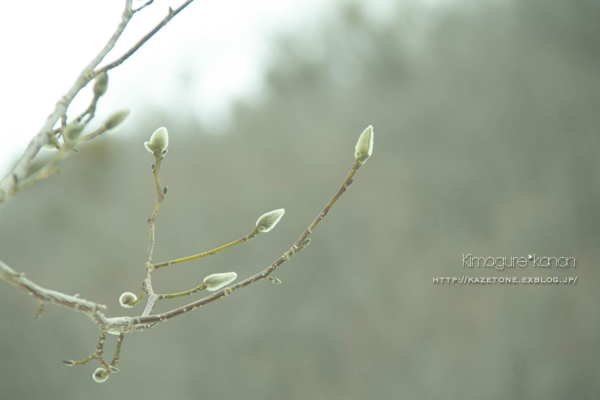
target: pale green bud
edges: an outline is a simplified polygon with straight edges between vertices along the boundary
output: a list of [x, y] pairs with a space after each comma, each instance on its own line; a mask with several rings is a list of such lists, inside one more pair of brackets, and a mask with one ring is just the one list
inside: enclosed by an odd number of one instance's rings
[[72, 122], [74, 123], [69, 124], [63, 129], [62, 134], [62, 135], [66, 142], [71, 143], [73, 143], [77, 141], [82, 132], [84, 128], [84, 125], [76, 122]]
[[137, 296], [133, 293], [129, 292], [124, 292], [119, 298], [119, 302], [122, 307], [127, 308], [132, 308], [137, 300]]
[[104, 126], [105, 129], [108, 130], [112, 129], [116, 127], [120, 124], [127, 118], [130, 113], [130, 109], [126, 109], [124, 110], [118, 111], [114, 113], [105, 121]]
[[264, 214], [257, 220], [256, 225], [260, 233], [261, 232], [268, 232], [274, 228], [280, 220], [285, 213], [285, 209], [277, 209]]
[[308, 238], [306, 239], [301, 243], [300, 248], [303, 249], [307, 247], [311, 242], [311, 240], [312, 239]]
[[108, 74], [104, 71], [102, 72], [96, 76], [93, 89], [95, 96], [99, 97], [103, 95], [107, 91], [108, 83]]
[[355, 148], [355, 159], [363, 165], [371, 155], [373, 150], [374, 134], [372, 126], [368, 126], [362, 133], [359, 138]]
[[152, 153], [156, 155], [156, 153], [163, 153], [167, 150], [168, 144], [168, 130], [164, 127], [160, 127], [153, 133], [151, 137], [149, 142], [145, 142], [144, 144], [147, 150]]
[[109, 375], [109, 373], [103, 368], [99, 367], [94, 371], [93, 376], [92, 375], [94, 381], [100, 383], [104, 382], [108, 379]]
[[203, 282], [206, 286], [207, 290], [212, 291], [216, 291], [224, 287], [233, 281], [237, 278], [237, 274], [234, 272], [229, 272], [225, 273], [218, 273], [212, 274], [204, 278]]

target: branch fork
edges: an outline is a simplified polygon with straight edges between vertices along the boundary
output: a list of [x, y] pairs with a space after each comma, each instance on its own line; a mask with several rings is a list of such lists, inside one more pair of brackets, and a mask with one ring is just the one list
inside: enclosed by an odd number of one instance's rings
[[[277, 268], [307, 247], [311, 241], [309, 237], [341, 196], [351, 185], [356, 173], [372, 154], [373, 146], [373, 129], [370, 125], [360, 136], [355, 148], [355, 162], [339, 189], [323, 209], [289, 249], [263, 270], [235, 284], [228, 285], [238, 277], [235, 272], [217, 273], [206, 276], [202, 283], [186, 291], [168, 294], [156, 294], [152, 285], [152, 278], [155, 270], [214, 255], [237, 245], [248, 242], [260, 234], [270, 232], [278, 223], [285, 213], [284, 209], [273, 210], [259, 217], [254, 228], [246, 235], [234, 241], [211, 250], [188, 256], [154, 264], [152, 258], [156, 243], [156, 221], [168, 188], [161, 185], [160, 170], [168, 149], [168, 130], [163, 127], [156, 130], [144, 145], [155, 158], [152, 168], [157, 195], [153, 211], [148, 221], [149, 239], [144, 266], [145, 273], [139, 298], [130, 292], [123, 293], [119, 299], [121, 306], [131, 309], [146, 298], [146, 304], [141, 315], [134, 317], [106, 317], [103, 312], [108, 308], [104, 305], [86, 300], [76, 295], [70, 295], [41, 287], [0, 261], [0, 279], [27, 293], [39, 302], [35, 317], [39, 317], [43, 311], [45, 303], [51, 303], [84, 313], [97, 325], [100, 331], [100, 336], [93, 353], [81, 361], [66, 360], [62, 362], [69, 366], [82, 366], [93, 360], [100, 362], [92, 377], [97, 382], [104, 382], [113, 373], [117, 372], [122, 343], [126, 334], [148, 330], [158, 324], [228, 296], [241, 289], [263, 279], [277, 285], [282, 282], [271, 275]], [[0, 204], [19, 192], [59, 171], [58, 163], [72, 151], [77, 151], [76, 147], [79, 142], [90, 140], [121, 123], [128, 115], [128, 110], [114, 113], [97, 131], [84, 135], [80, 134], [94, 116], [98, 101], [108, 88], [108, 76], [106, 72], [118, 66], [126, 60], [193, 0], [188, 0], [175, 10], [170, 9], [166, 17], [127, 52], [116, 60], [101, 68], [95, 69], [114, 46], [132, 17], [154, 1], [150, 0], [136, 9], [132, 9], [132, 0], [127, 0], [122, 16], [122, 20], [110, 40], [82, 72], [72, 87], [57, 103], [54, 109], [12, 170], [0, 183]], [[86, 111], [71, 122], [67, 121], [66, 112], [72, 100], [92, 79], [96, 79], [93, 99]], [[153, 314], [154, 306], [159, 301], [193, 295], [205, 290], [213, 293], [187, 304], [160, 314]], [[26, 178], [27, 173], [40, 148], [48, 144], [58, 149], [56, 155], [36, 173]], [[110, 363], [104, 360], [104, 345], [107, 334], [118, 335], [115, 353]], [[54, 127], [60, 120], [60, 127]]]

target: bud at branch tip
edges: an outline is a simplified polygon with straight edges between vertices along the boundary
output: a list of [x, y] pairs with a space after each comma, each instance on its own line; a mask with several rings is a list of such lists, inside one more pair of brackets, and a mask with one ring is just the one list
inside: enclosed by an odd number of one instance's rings
[[130, 308], [134, 307], [135, 304], [133, 304], [137, 301], [137, 297], [134, 293], [128, 292], [124, 292], [119, 298], [119, 302], [122, 307], [126, 308]]
[[108, 130], [112, 129], [116, 127], [120, 124], [127, 118], [130, 113], [130, 109], [126, 109], [124, 110], [118, 111], [114, 113], [105, 121], [104, 126], [105, 129]]
[[216, 291], [224, 287], [233, 281], [237, 278], [237, 274], [234, 272], [229, 272], [225, 273], [218, 273], [212, 274], [204, 278], [203, 282], [206, 286], [207, 290], [212, 291]]
[[96, 76], [93, 89], [95, 97], [99, 97], [105, 94], [107, 90], [108, 84], [108, 75], [106, 71], [103, 71]]
[[155, 155], [165, 154], [168, 146], [168, 132], [166, 127], [160, 127], [153, 133], [151, 137], [149, 142], [143, 143], [148, 151]]
[[268, 232], [272, 230], [277, 224], [285, 213], [285, 209], [277, 209], [264, 214], [260, 216], [256, 223], [259, 232]]
[[108, 378], [109, 374], [108, 371], [103, 368], [100, 367], [95, 370], [93, 374], [93, 380], [96, 382], [100, 383], [105, 382]]
[[363, 164], [365, 163], [372, 154], [373, 148], [374, 136], [373, 127], [370, 125], [363, 131], [359, 138], [355, 148], [355, 156], [356, 160]]

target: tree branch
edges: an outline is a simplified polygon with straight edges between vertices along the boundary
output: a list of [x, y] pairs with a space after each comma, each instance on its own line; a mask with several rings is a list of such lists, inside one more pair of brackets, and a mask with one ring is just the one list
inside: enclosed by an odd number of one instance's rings
[[53, 128], [60, 119], [63, 127], [66, 123], [66, 112], [73, 99], [98, 73], [112, 69], [121, 64], [134, 53], [175, 16], [194, 0], [189, 0], [174, 11], [170, 9], [169, 14], [149, 33], [145, 36], [123, 56], [97, 71], [93, 71], [113, 48], [133, 16], [144, 8], [153, 2], [149, 1], [136, 10], [132, 9], [132, 0], [126, 0], [120, 23], [107, 43], [84, 69], [66, 94], [61, 97], [37, 134], [33, 138], [20, 158], [12, 169], [0, 182], [0, 204], [14, 196], [18, 191], [18, 185], [26, 176], [34, 159], [43, 145], [49, 143], [53, 140], [55, 133]]
[[[350, 187], [357, 171], [372, 153], [373, 138], [372, 127], [368, 127], [361, 136], [356, 148], [356, 161], [337, 192], [288, 251], [284, 252], [281, 256], [264, 270], [234, 285], [221, 289], [210, 295], [186, 305], [161, 314], [151, 315], [157, 301], [190, 295], [202, 290], [220, 287], [218, 283], [210, 282], [210, 278], [220, 274], [214, 274], [205, 278], [204, 283], [185, 292], [157, 295], [152, 288], [152, 272], [157, 268], [152, 263], [152, 257], [156, 242], [156, 219], [166, 192], [160, 181], [160, 169], [164, 155], [167, 153], [168, 135], [166, 128], [159, 128], [145, 145], [155, 155], [155, 162], [152, 167], [157, 193], [157, 197], [152, 215], [148, 221], [149, 227], [149, 241], [145, 263], [145, 276], [142, 286], [142, 291], [139, 299], [129, 292], [124, 293], [119, 300], [124, 307], [132, 307], [139, 303], [146, 293], [148, 302], [141, 316], [106, 318], [102, 312], [107, 307], [80, 298], [40, 287], [12, 269], [0, 261], [0, 278], [21, 290], [37, 298], [40, 303], [36, 316], [42, 312], [44, 302], [49, 302], [87, 314], [99, 327], [101, 334], [94, 353], [80, 361], [63, 361], [67, 366], [83, 365], [92, 360], [99, 360], [102, 366], [94, 371], [93, 378], [98, 382], [104, 382], [110, 374], [119, 371], [115, 366], [118, 362], [122, 342], [126, 333], [148, 330], [162, 322], [199, 308], [204, 305], [225, 297], [240, 289], [260, 280], [267, 280], [274, 283], [281, 283], [278, 279], [270, 276], [279, 266], [307, 247], [310, 242], [309, 236], [341, 196]], [[268, 232], [275, 226], [284, 212], [283, 208], [262, 215], [256, 223], [257, 228], [247, 236], [217, 249], [223, 250], [238, 243], [242, 243], [260, 232]], [[119, 335], [117, 346], [112, 362], [108, 364], [104, 361], [103, 346], [107, 333]], [[230, 277], [223, 284], [235, 278], [235, 273], [230, 273]], [[209, 255], [207, 252], [192, 257], [198, 258], [203, 254]], [[188, 258], [178, 260], [190, 260]]]
[[267, 279], [278, 284], [277, 278], [271, 278], [270, 274], [274, 271], [282, 264], [290, 259], [296, 254], [308, 246], [311, 240], [307, 238], [327, 214], [331, 208], [341, 196], [351, 185], [355, 174], [362, 164], [357, 160], [340, 188], [333, 197], [315, 219], [292, 246], [289, 250], [282, 255], [268, 267], [262, 271], [234, 285], [225, 288], [218, 291], [213, 294], [186, 305], [167, 312], [150, 316], [143, 315], [134, 319], [135, 326], [162, 322], [190, 311], [194, 311], [203, 306], [217, 300], [228, 296], [237, 290], [247, 286], [260, 280]]
[[[192, 2], [195, 0], [187, 0], [186, 2], [176, 9], [174, 10], [169, 7], [169, 11], [162, 21], [157, 24], [152, 30], [141, 39], [128, 51], [124, 55], [120, 57], [116, 60], [99, 69], [97, 73], [104, 71], [108, 71], [120, 65], [133, 54], [155, 34], [163, 27], [174, 17]], [[136, 11], [138, 11], [145, 7], [148, 3]]]

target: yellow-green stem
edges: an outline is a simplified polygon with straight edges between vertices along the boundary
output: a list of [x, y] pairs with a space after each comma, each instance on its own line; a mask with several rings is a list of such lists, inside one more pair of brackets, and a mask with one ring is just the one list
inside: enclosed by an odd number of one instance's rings
[[256, 227], [252, 232], [245, 236], [237, 240], [214, 249], [209, 251], [194, 255], [182, 258], [164, 262], [154, 265], [155, 269], [166, 267], [172, 265], [186, 262], [213, 255], [221, 251], [225, 250], [234, 246], [245, 242], [252, 239], [260, 233]]

